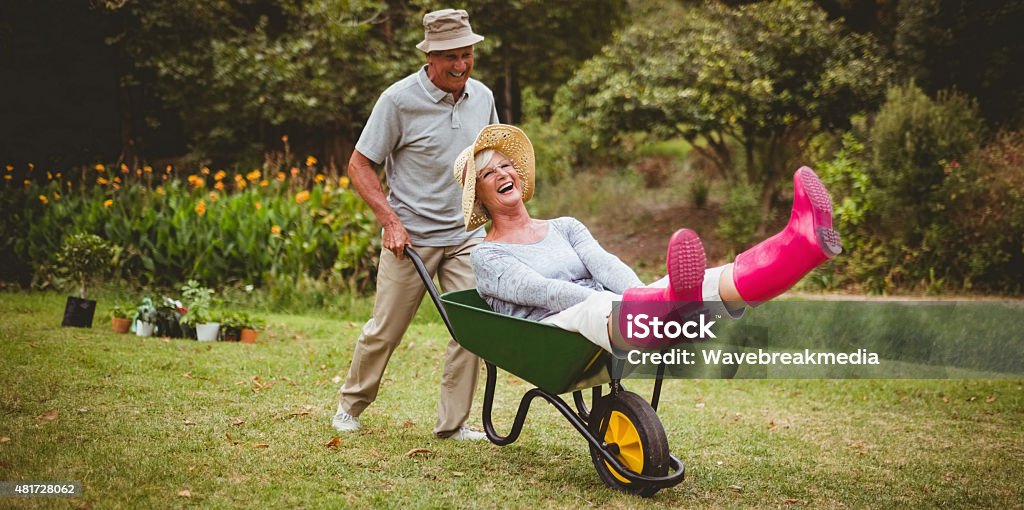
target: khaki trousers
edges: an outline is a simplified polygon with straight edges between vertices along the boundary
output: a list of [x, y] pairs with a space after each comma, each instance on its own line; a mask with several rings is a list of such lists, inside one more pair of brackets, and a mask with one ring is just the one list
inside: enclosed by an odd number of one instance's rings
[[[377, 278], [377, 287], [373, 316], [363, 327], [355, 348], [347, 379], [339, 391], [338, 400], [343, 410], [353, 416], [359, 416], [376, 398], [387, 363], [410, 324], [426, 292], [425, 287], [409, 258], [399, 261], [391, 251], [384, 249], [381, 254]], [[464, 424], [470, 413], [479, 371], [479, 358], [463, 348], [453, 340], [449, 340], [446, 350], [446, 359], [443, 372], [437, 421], [433, 432], [440, 437], [445, 437], [455, 432]], [[459, 246], [443, 247], [414, 247], [432, 276], [437, 276], [442, 292], [474, 288], [475, 280], [470, 261], [470, 250], [481, 242], [481, 238], [472, 238]]]

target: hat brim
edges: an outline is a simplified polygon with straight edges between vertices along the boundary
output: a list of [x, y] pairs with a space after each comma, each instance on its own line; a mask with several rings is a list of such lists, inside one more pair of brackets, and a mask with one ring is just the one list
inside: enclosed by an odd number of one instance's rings
[[508, 157], [518, 173], [524, 203], [531, 199], [535, 188], [535, 155], [532, 143], [524, 132], [515, 126], [500, 124], [494, 124], [485, 127], [478, 135], [474, 144], [461, 152], [453, 166], [456, 181], [463, 186], [462, 207], [467, 231], [475, 230], [489, 222], [489, 216], [476, 199], [475, 191], [476, 179], [478, 170], [475, 165], [475, 155], [483, 150], [492, 149]]
[[429, 40], [425, 39], [415, 46], [425, 53], [450, 50], [474, 45], [484, 40], [484, 37], [474, 33], [457, 38], [444, 40]]

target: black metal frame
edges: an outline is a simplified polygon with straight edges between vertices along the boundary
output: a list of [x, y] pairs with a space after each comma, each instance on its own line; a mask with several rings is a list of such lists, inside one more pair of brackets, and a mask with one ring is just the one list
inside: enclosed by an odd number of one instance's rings
[[[675, 486], [685, 478], [685, 466], [676, 456], [669, 454], [671, 473], [665, 476], [657, 477], [638, 474], [625, 467], [608, 449], [608, 445], [594, 437], [588, 429], [591, 416], [580, 389], [573, 392], [575, 411], [559, 396], [538, 388], [528, 390], [521, 401], [509, 433], [504, 436], [498, 434], [493, 426], [492, 412], [497, 375], [497, 366], [484, 359], [487, 372], [482, 417], [486, 435], [492, 443], [503, 446], [516, 442], [521, 432], [530, 406], [534, 398], [542, 398], [558, 410], [583, 437], [586, 441], [594, 447], [614, 470], [631, 482], [662, 488]], [[452, 338], [458, 341], [437, 289], [421, 258], [412, 247], [406, 246], [403, 251], [413, 263]], [[656, 379], [651, 400], [652, 407], [656, 412], [660, 398], [665, 365], [660, 365]], [[609, 384], [611, 397], [624, 390], [620, 379], [612, 378]], [[592, 390], [592, 404], [602, 397], [602, 388], [596, 385]], [[611, 364], [623, 362], [612, 357], [608, 369], [610, 374], [617, 373]], [[604, 437], [605, 429], [599, 430], [599, 437]]]

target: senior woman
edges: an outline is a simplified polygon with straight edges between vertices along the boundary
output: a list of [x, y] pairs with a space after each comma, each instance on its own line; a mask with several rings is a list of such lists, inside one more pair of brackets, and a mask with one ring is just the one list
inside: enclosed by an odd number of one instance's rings
[[547, 323], [579, 333], [602, 348], [617, 355], [637, 347], [661, 347], [665, 345], [639, 345], [614, 332], [611, 317], [614, 302], [622, 301], [623, 307], [677, 305], [690, 312], [699, 307], [709, 313], [738, 318], [746, 306], [755, 306], [784, 292], [815, 267], [842, 251], [839, 236], [832, 228], [830, 196], [814, 172], [805, 166], [794, 174], [794, 201], [790, 221], [782, 231], [738, 255], [733, 263], [707, 269], [704, 249], [697, 233], [683, 228], [670, 237], [667, 256], [667, 276], [646, 286], [626, 264], [602, 248], [582, 223], [569, 217], [547, 220], [531, 218], [525, 206], [534, 191], [535, 162], [532, 144], [523, 131], [511, 125], [494, 124], [483, 128], [473, 145], [465, 149], [453, 164], [454, 177], [463, 188], [462, 207], [468, 230], [492, 222], [486, 236], [471, 256], [479, 294], [495, 312]]

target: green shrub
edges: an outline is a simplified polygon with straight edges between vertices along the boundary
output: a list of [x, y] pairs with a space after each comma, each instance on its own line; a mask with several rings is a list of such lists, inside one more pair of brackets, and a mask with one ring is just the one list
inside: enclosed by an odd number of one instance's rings
[[718, 223], [718, 235], [733, 253], [744, 247], [748, 246], [752, 243], [763, 220], [761, 216], [756, 187], [742, 181], [738, 181], [730, 184], [726, 200], [721, 209], [721, 216]]
[[80, 298], [85, 299], [89, 285], [110, 272], [115, 259], [116, 252], [115, 247], [96, 235], [79, 233], [69, 236], [64, 242], [53, 263], [58, 274], [68, 278], [78, 286]]

